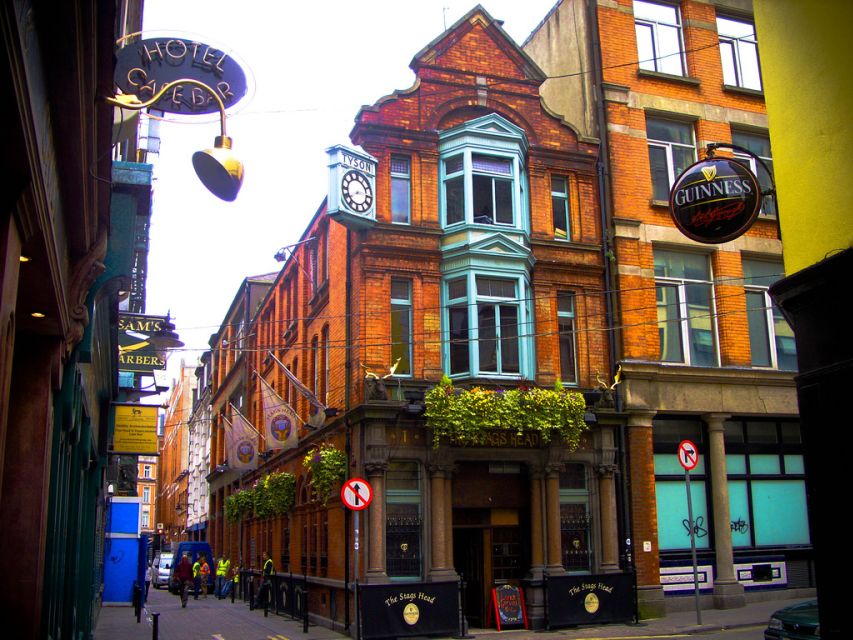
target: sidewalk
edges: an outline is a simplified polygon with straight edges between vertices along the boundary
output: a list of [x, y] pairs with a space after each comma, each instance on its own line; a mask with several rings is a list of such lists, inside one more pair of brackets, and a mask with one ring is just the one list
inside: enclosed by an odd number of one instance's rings
[[[219, 638], [223, 640], [242, 640], [248, 638], [270, 638], [298, 640], [342, 640], [345, 636], [324, 627], [310, 625], [307, 635], [303, 633], [302, 622], [271, 614], [265, 619], [262, 610], [250, 611], [247, 605], [240, 602], [218, 601], [211, 596], [208, 600], [191, 600], [186, 609], [181, 609], [179, 600], [165, 591], [157, 592], [152, 588], [147, 609], [143, 612], [142, 621], [137, 623], [131, 607], [102, 607], [94, 634], [94, 640], [152, 640], [152, 612], [160, 612], [159, 640], [189, 640], [197, 638]], [[706, 609], [701, 611], [702, 625], [697, 625], [696, 610], [674, 612], [663, 618], [642, 621], [635, 625], [618, 624], [560, 629], [545, 633], [523, 630], [510, 630], [498, 632], [494, 629], [471, 629], [470, 634], [478, 640], [541, 640], [544, 635], [554, 638], [595, 638], [599, 640], [638, 637], [644, 638], [704, 633], [739, 627], [765, 626], [771, 614], [778, 609], [808, 599], [807, 598], [777, 599], [752, 603], [743, 608], [727, 610]]]

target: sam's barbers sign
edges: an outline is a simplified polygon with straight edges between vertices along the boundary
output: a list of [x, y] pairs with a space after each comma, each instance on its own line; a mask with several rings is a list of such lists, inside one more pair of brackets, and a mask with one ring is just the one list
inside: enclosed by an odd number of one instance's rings
[[[248, 89], [247, 76], [240, 64], [229, 54], [212, 46], [196, 40], [174, 37], [140, 39], [118, 50], [116, 57], [115, 83], [122, 93], [136, 95], [141, 102], [152, 98], [165, 84], [187, 78], [207, 84], [222, 100], [226, 109], [236, 104], [246, 95]], [[152, 108], [175, 114], [205, 114], [218, 112], [218, 104], [208, 93], [199, 87], [177, 84], [168, 91]]]
[[762, 197], [761, 188], [755, 176], [745, 164], [733, 158], [707, 158], [688, 167], [675, 183], [670, 193], [669, 207], [672, 218], [680, 231], [693, 240], [709, 244], [723, 243], [743, 235], [751, 226], [759, 213]]

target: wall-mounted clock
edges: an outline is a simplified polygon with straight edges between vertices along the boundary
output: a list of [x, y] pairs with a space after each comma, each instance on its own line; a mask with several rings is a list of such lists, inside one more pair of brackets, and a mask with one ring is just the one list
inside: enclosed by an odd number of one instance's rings
[[371, 209], [373, 202], [373, 191], [371, 181], [365, 175], [358, 171], [350, 170], [345, 173], [341, 180], [341, 191], [342, 197], [347, 206], [354, 211], [360, 213], [364, 213]]
[[327, 215], [351, 229], [363, 229], [371, 227], [376, 224], [376, 193], [375, 188], [377, 161], [373, 156], [341, 145], [337, 145], [327, 150], [329, 157], [330, 178], [327, 205]]

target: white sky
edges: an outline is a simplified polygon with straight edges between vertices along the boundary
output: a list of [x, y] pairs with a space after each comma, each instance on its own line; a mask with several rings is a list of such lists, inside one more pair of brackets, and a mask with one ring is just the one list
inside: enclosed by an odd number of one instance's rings
[[[170, 379], [176, 377], [182, 359], [192, 365], [206, 348], [209, 335], [217, 330], [244, 277], [276, 271], [282, 266], [272, 258], [279, 248], [296, 241], [328, 191], [327, 148], [335, 144], [350, 144], [349, 133], [360, 107], [413, 84], [414, 75], [408, 66], [414, 55], [477, 4], [450, 0], [331, 0], [300, 3], [265, 0], [145, 0], [144, 30], [194, 37], [229, 50], [250, 69], [256, 86], [254, 95], [227, 119], [227, 130], [246, 169], [242, 190], [233, 204], [220, 201], [202, 186], [191, 167], [192, 152], [211, 147], [219, 129], [218, 119], [205, 118], [205, 123], [162, 123], [161, 152], [156, 164], [147, 289], [147, 313], [162, 314], [169, 310], [187, 350], [172, 355], [169, 362]], [[482, 5], [518, 43], [522, 43], [557, 0], [485, 0]]]

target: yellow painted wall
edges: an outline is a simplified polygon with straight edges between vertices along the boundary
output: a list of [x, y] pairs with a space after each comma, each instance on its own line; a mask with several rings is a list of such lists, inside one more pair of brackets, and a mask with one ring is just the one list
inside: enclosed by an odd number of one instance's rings
[[754, 8], [779, 203], [786, 272], [789, 275], [853, 245], [853, 81], [853, 0], [755, 0]]

